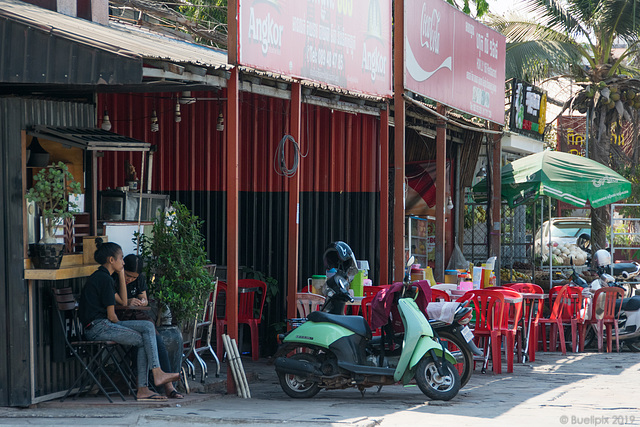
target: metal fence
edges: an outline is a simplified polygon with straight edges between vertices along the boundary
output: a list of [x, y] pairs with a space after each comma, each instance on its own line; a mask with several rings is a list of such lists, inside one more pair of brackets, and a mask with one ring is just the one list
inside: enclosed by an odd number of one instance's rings
[[[504, 202], [501, 208], [501, 267], [508, 269], [522, 269], [524, 265], [533, 266], [532, 253], [532, 237], [527, 233], [526, 205], [511, 208]], [[467, 261], [476, 264], [486, 262], [489, 256], [488, 248], [490, 220], [486, 203], [466, 203], [465, 209], [463, 253]]]

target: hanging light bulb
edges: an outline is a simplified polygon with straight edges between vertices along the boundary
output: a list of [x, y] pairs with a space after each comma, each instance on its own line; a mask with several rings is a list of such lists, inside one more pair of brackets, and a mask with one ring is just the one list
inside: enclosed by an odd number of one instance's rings
[[103, 115], [103, 119], [102, 121], [101, 128], [102, 130], [109, 131], [112, 129], [112, 125], [109, 117], [108, 112], [105, 108]]
[[454, 207], [451, 196], [448, 196], [448, 200], [447, 207], [449, 210], [452, 210]]
[[156, 110], [153, 110], [151, 118], [151, 124], [150, 128], [151, 132], [155, 132], [159, 131], [158, 119], [157, 115]]
[[220, 112], [218, 117], [216, 126], [216, 130], [221, 132], [224, 131], [224, 117], [222, 112]]
[[176, 123], [180, 123], [181, 122], [181, 118], [180, 103], [178, 100], [175, 105], [175, 114], [174, 118]]

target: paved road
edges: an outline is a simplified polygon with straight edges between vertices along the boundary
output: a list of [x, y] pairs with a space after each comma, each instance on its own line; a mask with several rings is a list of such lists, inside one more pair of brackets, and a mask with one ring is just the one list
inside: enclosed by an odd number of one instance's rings
[[291, 426], [353, 425], [358, 426], [402, 426], [413, 425], [498, 426], [505, 425], [546, 427], [568, 425], [640, 425], [640, 354], [626, 352], [609, 354], [588, 353], [563, 356], [558, 353], [540, 353], [535, 363], [516, 364], [514, 373], [498, 375], [474, 373], [468, 385], [450, 402], [429, 401], [417, 387], [387, 386], [379, 393], [370, 388], [363, 397], [357, 390], [324, 391], [311, 400], [292, 400], [281, 391], [272, 367], [262, 362], [244, 361], [253, 379], [250, 386], [253, 398], [249, 400], [221, 394], [192, 394], [178, 404], [174, 401], [164, 406], [134, 403], [104, 404], [99, 398], [87, 397], [74, 401], [50, 402], [31, 409], [0, 408], [0, 425], [128, 426], [227, 425], [260, 426], [285, 423]]

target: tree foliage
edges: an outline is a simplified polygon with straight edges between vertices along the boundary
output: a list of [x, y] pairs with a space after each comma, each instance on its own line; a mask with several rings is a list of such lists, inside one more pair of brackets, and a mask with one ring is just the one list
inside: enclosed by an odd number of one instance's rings
[[[491, 17], [489, 24], [503, 33], [507, 38], [507, 78], [519, 78], [535, 83], [547, 78], [568, 78], [580, 85], [581, 89], [568, 100], [564, 108], [586, 113], [589, 123], [589, 158], [610, 166], [611, 131], [613, 127], [620, 127], [622, 122], [637, 123], [639, 103], [635, 96], [640, 93], [640, 81], [632, 77], [640, 77], [640, 72], [631, 61], [638, 53], [638, 30], [640, 26], [640, 6], [636, 7], [635, 0], [523, 0], [523, 11], [533, 15], [532, 19], [510, 20], [498, 17]], [[607, 208], [592, 209], [592, 242], [594, 250], [605, 247], [606, 241]], [[614, 48], [621, 41], [626, 46], [615, 55]]]

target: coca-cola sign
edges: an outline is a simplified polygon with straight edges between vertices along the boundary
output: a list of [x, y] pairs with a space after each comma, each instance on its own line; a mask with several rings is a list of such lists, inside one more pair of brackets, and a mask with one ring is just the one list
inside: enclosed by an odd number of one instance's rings
[[505, 37], [475, 20], [441, 0], [405, 1], [405, 56], [404, 79], [406, 88], [416, 93], [467, 113], [475, 115], [499, 124], [504, 124]]
[[238, 28], [238, 59], [240, 64], [293, 77], [317, 81], [349, 90], [380, 96], [390, 97], [392, 93], [391, 18], [391, 0], [238, 0], [239, 15]]

